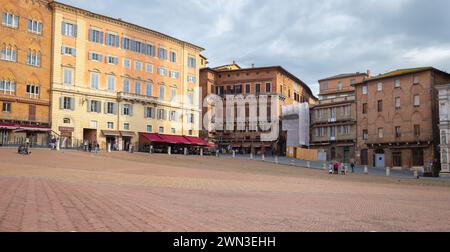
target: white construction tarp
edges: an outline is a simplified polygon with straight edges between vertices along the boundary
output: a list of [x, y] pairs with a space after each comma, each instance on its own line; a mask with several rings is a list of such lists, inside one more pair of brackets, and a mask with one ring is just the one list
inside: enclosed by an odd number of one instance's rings
[[308, 103], [300, 103], [302, 104], [297, 104], [282, 106], [282, 119], [283, 131], [287, 131], [287, 145], [293, 147], [310, 146], [310, 109]]

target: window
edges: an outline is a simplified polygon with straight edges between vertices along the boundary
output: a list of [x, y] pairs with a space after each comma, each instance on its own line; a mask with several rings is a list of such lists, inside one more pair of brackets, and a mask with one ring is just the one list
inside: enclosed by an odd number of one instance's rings
[[60, 100], [61, 103], [60, 106], [61, 109], [70, 110], [74, 110], [75, 108], [75, 98], [71, 97], [61, 97]]
[[154, 45], [150, 44], [146, 44], [145, 47], [145, 54], [150, 56], [154, 56], [152, 57], [156, 56], [156, 49]]
[[414, 95], [414, 107], [419, 107], [420, 105], [420, 95]]
[[114, 129], [114, 123], [112, 122], [107, 122], [107, 128], [110, 129]]
[[169, 117], [169, 121], [174, 121], [174, 122], [178, 121], [178, 113], [175, 111], [170, 111]]
[[176, 88], [172, 87], [170, 91], [171, 91], [171, 99], [170, 97], [171, 102], [176, 102], [176, 97], [177, 93], [175, 92], [177, 92]]
[[130, 80], [126, 79], [124, 79], [123, 82], [123, 92], [126, 93], [130, 93]]
[[100, 31], [93, 29], [89, 29], [89, 34], [88, 38], [91, 42], [103, 44], [104, 33], [101, 31]]
[[164, 134], [164, 127], [159, 127], [159, 132], [160, 134]]
[[39, 97], [40, 87], [38, 85], [34, 85], [28, 84], [26, 87], [26, 91], [27, 95], [31, 98], [37, 98]]
[[116, 114], [116, 104], [112, 102], [107, 102], [106, 105], [106, 109], [105, 113], [108, 114]]
[[135, 69], [141, 71], [142, 69], [142, 62], [138, 61], [136, 61], [135, 64]]
[[158, 58], [163, 60], [167, 60], [168, 58], [168, 53], [167, 49], [161, 48], [159, 48], [158, 51]]
[[30, 50], [29, 49], [27, 56], [27, 64], [36, 67], [40, 67], [41, 65], [41, 54], [42, 53]]
[[141, 83], [137, 81], [135, 83], [135, 94], [140, 95], [141, 93]]
[[101, 54], [93, 52], [89, 52], [88, 57], [89, 60], [94, 61], [102, 62], [102, 60], [103, 58]]
[[16, 83], [14, 81], [6, 80], [1, 80], [0, 83], [0, 93], [4, 94], [8, 94], [11, 95], [15, 94], [16, 90]]
[[188, 114], [188, 123], [194, 124], [195, 122], [195, 115], [193, 113], [189, 113], [191, 114]]
[[414, 125], [414, 136], [416, 137], [420, 137], [420, 125]]
[[99, 113], [101, 112], [101, 103], [100, 101], [92, 100], [91, 100], [89, 104], [88, 102], [88, 112], [92, 112]]
[[368, 104], [367, 103], [363, 103], [362, 113], [365, 114], [369, 113], [368, 112]]
[[73, 84], [73, 69], [68, 68], [64, 68], [63, 71], [63, 84], [69, 85]]
[[400, 79], [396, 79], [394, 83], [394, 87], [396, 88], [400, 88], [401, 86], [401, 80]]
[[327, 90], [328, 88], [328, 82], [325, 82], [320, 85], [322, 91], [323, 90]]
[[16, 62], [17, 62], [17, 48], [13, 46], [9, 45], [3, 45], [2, 49], [1, 50], [1, 60], [5, 61]]
[[250, 84], [246, 84], [246, 94], [250, 94], [251, 92], [251, 88]]
[[158, 74], [162, 76], [168, 76], [168, 72], [167, 68], [162, 67], [158, 67]]
[[418, 149], [413, 149], [412, 152], [413, 166], [423, 166], [424, 164], [424, 153], [423, 149], [416, 148]]
[[179, 77], [179, 72], [175, 71], [170, 71], [170, 77], [176, 79], [180, 78]]
[[70, 124], [71, 122], [72, 121], [68, 118], [64, 118], [63, 121], [64, 124]]
[[383, 101], [382, 100], [378, 100], [377, 104], [377, 108], [378, 112], [382, 112], [383, 110]]
[[351, 110], [351, 106], [342, 106], [341, 109], [341, 115], [342, 117], [346, 117], [350, 116]]
[[152, 132], [153, 130], [153, 129], [152, 125], [147, 125], [146, 130], [147, 128], [147, 132]]
[[362, 89], [362, 93], [363, 95], [367, 95], [368, 93], [368, 89], [367, 85], [364, 85], [360, 88]]
[[109, 75], [107, 75], [107, 90], [111, 92], [114, 92], [115, 90], [115, 80], [116, 80], [115, 76]]
[[255, 94], [258, 95], [260, 94], [260, 84], [256, 84], [255, 87]]
[[146, 86], [146, 96], [153, 96], [153, 87], [151, 83], [147, 83]]
[[11, 113], [11, 103], [9, 102], [3, 102], [2, 111], [2, 112], [7, 113]]
[[188, 133], [188, 135], [193, 135], [193, 130], [189, 130]]
[[62, 55], [65, 55], [76, 56], [76, 49], [71, 47], [66, 46], [62, 46], [62, 51], [61, 49]]
[[340, 126], [340, 134], [343, 135], [349, 135], [351, 130], [351, 126], [349, 125], [342, 125], [344, 126]]
[[188, 104], [192, 106], [194, 105], [194, 95], [191, 91], [189, 94], [188, 92]]
[[122, 107], [122, 113], [123, 115], [132, 116], [132, 109], [133, 109], [131, 104], [124, 104]]
[[42, 22], [36, 20], [28, 19], [28, 24], [27, 28], [28, 32], [34, 33], [37, 34], [42, 34]]
[[395, 167], [402, 167], [402, 157], [401, 152], [394, 152], [392, 153], [393, 165]]
[[123, 61], [123, 65], [124, 67], [129, 69], [130, 67], [131, 69], [131, 60], [129, 59], [124, 58]]
[[172, 134], [176, 134], [176, 129], [175, 128], [171, 128], [171, 132]]
[[196, 68], [196, 59], [194, 57], [190, 56], [188, 58], [188, 67], [191, 68]]
[[384, 137], [384, 133], [383, 128], [378, 128], [378, 138], [383, 138]]
[[3, 13], [2, 18], [2, 25], [5, 26], [13, 28], [18, 28], [19, 17], [11, 13]]
[[340, 91], [341, 89], [342, 91], [343, 86], [342, 81], [338, 81], [337, 89]]
[[413, 84], [420, 84], [420, 77], [419, 76], [415, 76], [414, 79]]
[[336, 136], [336, 127], [332, 126], [333, 127], [328, 127], [328, 136], [331, 138], [335, 138]]
[[62, 35], [66, 36], [75, 37], [77, 36], [77, 25], [69, 23], [63, 22], [62, 25]]
[[196, 76], [190, 75], [187, 76], [187, 81], [190, 83], [196, 83], [197, 79], [196, 80]]
[[160, 100], [164, 100], [165, 98], [165, 86], [161, 85], [159, 87], [159, 98]]
[[157, 119], [160, 120], [166, 120], [167, 118], [167, 111], [164, 109], [158, 109], [157, 112]]
[[124, 130], [130, 130], [130, 124], [128, 123], [124, 123], [124, 127], [123, 125]]
[[174, 63], [176, 62], [177, 56], [176, 52], [170, 52], [170, 61]]
[[106, 56], [106, 63], [111, 64], [118, 65], [118, 57], [114, 56]]
[[234, 85], [235, 94], [242, 94], [242, 85], [236, 85], [235, 87]]
[[145, 109], [145, 113], [144, 117], [147, 118], [155, 118], [155, 108], [151, 107], [146, 107]]
[[153, 73], [153, 65], [152, 64], [148, 64], [147, 62], [146, 67], [146, 72], [151, 73]]
[[106, 33], [106, 45], [114, 47], [119, 47], [119, 36], [114, 34], [108, 33]]
[[400, 138], [401, 136], [401, 127], [400, 126], [396, 126], [395, 129], [395, 136], [396, 138]]
[[99, 89], [99, 73], [95, 72], [91, 72], [91, 88], [94, 89]]
[[401, 108], [401, 101], [400, 97], [396, 97], [395, 100], [395, 109], [398, 110]]
[[356, 81], [355, 79], [351, 79], [350, 82], [351, 85], [353, 85], [357, 82]]
[[381, 82], [379, 83], [377, 83], [377, 91], [379, 92], [383, 91], [383, 83]]
[[272, 92], [271, 83], [266, 83], [266, 93], [268, 93]]

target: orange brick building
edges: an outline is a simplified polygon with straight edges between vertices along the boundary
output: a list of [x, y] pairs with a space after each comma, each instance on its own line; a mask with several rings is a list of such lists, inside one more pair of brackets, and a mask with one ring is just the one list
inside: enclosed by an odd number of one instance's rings
[[47, 0], [0, 0], [0, 10], [2, 21], [0, 25], [0, 45], [1, 49], [0, 68], [0, 146], [19, 144], [24, 142], [28, 137], [31, 144], [44, 146], [48, 145], [48, 133], [50, 129], [50, 84], [52, 51], [51, 47], [52, 25], [52, 17]]
[[[277, 108], [276, 117], [281, 117], [281, 106], [306, 102], [313, 105], [317, 100], [308, 86], [295, 76], [279, 66], [242, 68], [234, 63], [229, 65], [212, 68], [204, 68], [200, 70], [200, 85], [202, 89], [202, 95], [203, 99], [212, 94], [222, 97], [224, 106], [226, 105], [226, 95], [242, 95], [246, 97], [249, 95], [253, 95], [259, 99], [260, 95], [276, 96], [279, 100], [279, 108]], [[265, 142], [261, 140], [261, 134], [264, 133], [259, 127], [252, 127], [248, 120], [249, 110], [247, 107], [246, 112], [246, 121], [245, 130], [238, 130], [236, 125], [234, 130], [210, 130], [210, 128], [205, 129], [201, 134], [202, 137], [207, 137], [213, 140], [220, 148], [229, 149], [234, 149], [244, 153], [257, 152], [264, 152], [273, 149], [279, 151], [280, 154], [285, 154], [286, 150], [286, 134], [280, 130], [279, 136], [276, 141]], [[204, 116], [208, 111], [210, 107], [204, 107], [202, 112]]]
[[[430, 161], [439, 161], [438, 101], [435, 87], [438, 83], [450, 83], [450, 74], [431, 67], [403, 69], [368, 78], [361, 82], [355, 84], [357, 107], [357, 160], [360, 164], [375, 167], [392, 167], [400, 169], [425, 168], [430, 167]], [[439, 164], [435, 163], [434, 168], [438, 169]]]

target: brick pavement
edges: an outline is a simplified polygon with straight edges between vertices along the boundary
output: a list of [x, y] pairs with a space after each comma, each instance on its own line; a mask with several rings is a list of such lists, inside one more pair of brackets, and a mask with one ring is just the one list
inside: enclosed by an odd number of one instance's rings
[[119, 153], [102, 153], [98, 155], [78, 152], [52, 152], [44, 150], [34, 150], [32, 156], [18, 156], [13, 149], [0, 149], [0, 231], [450, 231], [450, 184], [443, 182], [405, 180], [358, 175], [344, 176], [335, 176], [319, 171], [252, 161], [193, 157]]

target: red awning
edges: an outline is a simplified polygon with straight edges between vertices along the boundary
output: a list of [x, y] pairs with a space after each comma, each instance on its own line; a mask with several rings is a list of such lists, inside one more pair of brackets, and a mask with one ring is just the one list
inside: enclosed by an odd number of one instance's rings
[[164, 135], [160, 134], [159, 136], [166, 142], [168, 143], [177, 144], [182, 144], [191, 145], [192, 143], [184, 137], [183, 136], [169, 135]]
[[19, 128], [19, 125], [11, 124], [1, 124], [0, 122], [0, 129], [7, 129], [14, 130]]
[[191, 144], [195, 145], [204, 146], [208, 146], [209, 144], [208, 142], [200, 138], [196, 137], [185, 136], [186, 139], [191, 142]]
[[148, 133], [145, 133], [141, 134], [143, 137], [152, 142], [166, 142], [158, 135], [160, 134]]
[[18, 129], [21, 130], [26, 131], [43, 132], [50, 132], [51, 130], [51, 129], [47, 127], [31, 126], [22, 126]]

